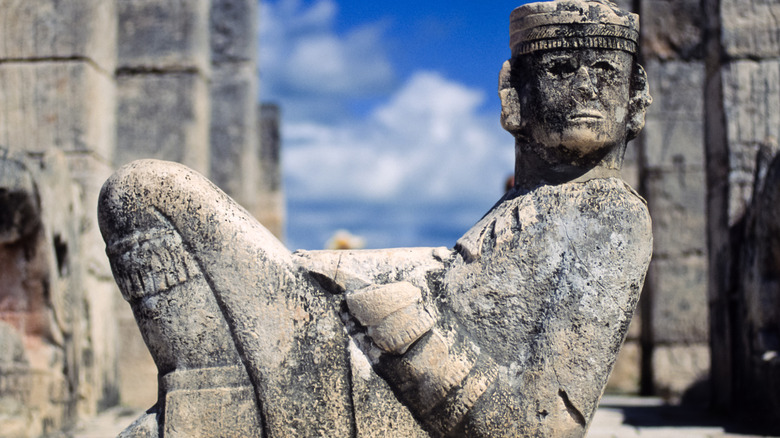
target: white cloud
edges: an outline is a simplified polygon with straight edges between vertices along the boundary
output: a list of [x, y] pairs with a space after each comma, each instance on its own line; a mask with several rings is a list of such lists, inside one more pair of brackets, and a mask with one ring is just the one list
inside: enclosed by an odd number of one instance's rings
[[360, 124], [331, 125], [308, 122], [301, 123], [291, 122], [283, 126], [285, 145], [285, 168], [289, 196], [310, 196], [317, 199], [352, 198], [389, 201], [405, 198], [416, 200], [443, 200], [461, 198], [497, 197], [512, 165], [513, 147], [511, 137], [500, 129], [497, 117], [489, 119], [477, 111], [485, 97], [481, 92], [447, 80], [437, 73], [418, 72], [384, 105], [378, 108]]
[[[260, 48], [262, 98], [280, 103], [282, 111], [283, 170], [286, 195], [299, 210], [289, 210], [289, 238], [294, 247], [319, 248], [333, 232], [344, 227], [346, 220], [368, 238], [368, 247], [408, 245], [431, 241], [431, 234], [447, 234], [446, 240], [435, 244], [454, 244], [452, 233], [464, 232], [501, 195], [503, 183], [513, 167], [513, 139], [499, 127], [499, 108], [491, 108], [488, 115], [482, 107], [487, 94], [453, 81], [438, 72], [418, 71], [402, 82], [397, 79], [384, 46], [385, 28], [381, 23], [370, 23], [338, 34], [333, 28], [339, 10], [333, 0], [317, 0], [308, 7], [300, 0], [263, 1]], [[374, 98], [377, 104], [360, 116], [347, 110], [358, 99]], [[316, 201], [330, 202], [332, 209]], [[383, 230], [370, 228], [382, 223]]]
[[310, 117], [318, 113], [332, 116], [334, 108], [340, 108], [348, 98], [371, 97], [388, 92], [395, 82], [395, 74], [381, 41], [384, 33], [384, 26], [380, 23], [372, 23], [352, 29], [344, 35], [337, 34], [333, 29], [338, 9], [333, 0], [318, 0], [308, 8], [299, 0], [280, 0], [274, 3], [264, 2], [261, 11], [260, 58], [262, 89], [265, 99], [285, 100], [286, 110], [293, 118]]

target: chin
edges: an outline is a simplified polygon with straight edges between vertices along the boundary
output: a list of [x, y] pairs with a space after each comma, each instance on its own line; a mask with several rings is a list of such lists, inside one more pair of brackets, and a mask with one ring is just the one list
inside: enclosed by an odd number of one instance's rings
[[573, 127], [565, 130], [560, 134], [558, 144], [567, 150], [574, 152], [581, 156], [589, 155], [616, 143], [614, 140], [605, 135], [595, 132], [591, 129], [584, 127]]

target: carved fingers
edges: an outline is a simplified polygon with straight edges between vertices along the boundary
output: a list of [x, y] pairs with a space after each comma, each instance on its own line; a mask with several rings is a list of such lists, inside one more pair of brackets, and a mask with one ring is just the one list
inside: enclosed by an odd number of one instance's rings
[[367, 287], [347, 294], [346, 299], [350, 313], [363, 325], [367, 327], [368, 334], [377, 346], [388, 353], [403, 354], [412, 344], [433, 327], [435, 321], [432, 315], [426, 310], [422, 300], [420, 289], [408, 282], [399, 282], [390, 284]]

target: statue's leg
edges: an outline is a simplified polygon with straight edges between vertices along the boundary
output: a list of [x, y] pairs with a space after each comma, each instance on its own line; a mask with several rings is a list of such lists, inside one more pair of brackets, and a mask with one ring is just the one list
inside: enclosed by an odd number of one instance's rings
[[[246, 375], [254, 390], [265, 432], [270, 436], [350, 436], [355, 433], [350, 396], [347, 340], [337, 314], [322, 289], [294, 264], [288, 250], [236, 203], [198, 173], [178, 164], [143, 159], [122, 168], [106, 182], [100, 197], [99, 217], [115, 276], [126, 299], [130, 301], [143, 334], [161, 373], [161, 399], [169, 422], [172, 389], [200, 379], [208, 387], [238, 387]], [[203, 403], [188, 407], [182, 401], [183, 413], [209, 403], [214, 394], [201, 395]], [[232, 395], [221, 398], [228, 404], [244, 403]], [[204, 430], [199, 436], [209, 436]]]

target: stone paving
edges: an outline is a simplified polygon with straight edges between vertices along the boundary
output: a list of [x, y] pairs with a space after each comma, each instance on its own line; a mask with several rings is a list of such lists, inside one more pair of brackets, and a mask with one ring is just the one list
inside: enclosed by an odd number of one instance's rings
[[747, 425], [714, 416], [703, 409], [696, 409], [692, 407], [667, 405], [660, 398], [650, 398], [607, 395], [603, 397], [586, 438], [745, 438], [773, 437], [778, 435], [758, 434]]
[[[603, 398], [586, 438], [743, 438], [780, 437], [780, 435], [761, 435], [749, 430], [747, 426], [712, 416], [701, 410], [685, 407], [665, 405], [661, 399], [608, 395]], [[141, 413], [135, 410], [123, 408], [111, 408], [95, 418], [81, 424], [70, 437], [75, 438], [114, 438], [121, 430], [132, 422]]]

